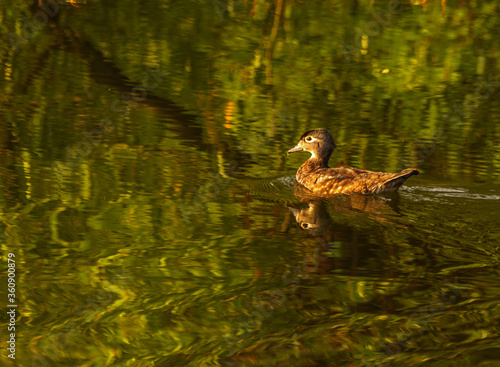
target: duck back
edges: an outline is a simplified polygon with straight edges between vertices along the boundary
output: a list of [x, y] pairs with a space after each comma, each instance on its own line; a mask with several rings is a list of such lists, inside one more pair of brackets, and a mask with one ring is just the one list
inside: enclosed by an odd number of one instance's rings
[[406, 169], [398, 173], [386, 173], [369, 171], [350, 167], [330, 168], [311, 167], [306, 161], [300, 168], [296, 175], [297, 181], [308, 189], [317, 194], [326, 196], [330, 195], [339, 194], [357, 193], [366, 194], [372, 194], [397, 191], [402, 184], [410, 177], [419, 173], [417, 169]]

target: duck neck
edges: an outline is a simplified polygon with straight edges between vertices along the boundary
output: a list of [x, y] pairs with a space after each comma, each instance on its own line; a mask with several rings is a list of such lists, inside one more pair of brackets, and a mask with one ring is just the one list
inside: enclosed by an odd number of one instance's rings
[[309, 169], [307, 170], [312, 170], [320, 168], [329, 168], [328, 163], [328, 159], [329, 161], [330, 153], [327, 157], [322, 157], [312, 156], [302, 165], [305, 166]]

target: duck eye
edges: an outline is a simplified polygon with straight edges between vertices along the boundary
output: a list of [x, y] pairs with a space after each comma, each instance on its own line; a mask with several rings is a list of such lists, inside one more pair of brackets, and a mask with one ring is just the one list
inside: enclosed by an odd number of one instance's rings
[[306, 142], [312, 142], [313, 140], [314, 139], [310, 136], [307, 136], [305, 139]]
[[302, 224], [301, 222], [301, 226], [303, 229], [307, 229], [309, 226], [309, 224], [305, 222], [303, 222]]

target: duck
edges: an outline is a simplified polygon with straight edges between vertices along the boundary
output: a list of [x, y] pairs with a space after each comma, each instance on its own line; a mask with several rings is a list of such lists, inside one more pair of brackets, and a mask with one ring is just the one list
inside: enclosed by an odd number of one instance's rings
[[376, 194], [397, 191], [409, 177], [420, 174], [418, 170], [414, 168], [405, 169], [398, 173], [375, 172], [351, 167], [347, 167], [329, 168], [328, 162], [332, 153], [336, 147], [333, 137], [327, 129], [314, 129], [306, 132], [302, 135], [297, 145], [293, 149], [288, 150], [287, 154], [304, 151], [312, 153], [310, 157], [306, 162], [301, 165], [296, 174], [296, 181], [314, 194], [320, 196], [330, 196], [338, 194], [350, 194], [354, 193], [363, 194]]

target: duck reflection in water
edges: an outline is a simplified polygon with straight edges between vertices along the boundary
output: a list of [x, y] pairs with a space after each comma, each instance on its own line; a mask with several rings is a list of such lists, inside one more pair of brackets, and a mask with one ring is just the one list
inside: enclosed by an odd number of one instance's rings
[[287, 204], [287, 208], [292, 212], [299, 227], [306, 231], [313, 236], [320, 236], [325, 233], [332, 221], [325, 208], [325, 203], [321, 200], [307, 201], [307, 207], [294, 207]]
[[[302, 202], [294, 204], [285, 204], [294, 216], [298, 226], [309, 234], [315, 241], [315, 267], [309, 267], [309, 272], [324, 274], [341, 265], [342, 259], [330, 256], [331, 245], [335, 242], [336, 237], [343, 232], [340, 228], [348, 229], [357, 220], [362, 225], [364, 217], [370, 221], [389, 222], [392, 228], [402, 226], [392, 221], [389, 216], [399, 215], [397, 206], [399, 201], [398, 193], [387, 194], [383, 196], [369, 196], [356, 194], [350, 195], [340, 195], [327, 199], [315, 197], [305, 188], [297, 186], [294, 194]], [[333, 219], [330, 213], [335, 213], [349, 224], [345, 226], [336, 226], [337, 219]], [[351, 252], [356, 251], [351, 248]]]
[[286, 204], [287, 208], [292, 212], [299, 227], [314, 237], [317, 242], [314, 249], [314, 259], [309, 258], [303, 264], [307, 264], [304, 268], [310, 273], [328, 274], [334, 267], [334, 259], [328, 256], [330, 243], [332, 242], [332, 237], [333, 233], [326, 233], [332, 221], [331, 217], [328, 214], [323, 200], [317, 199], [302, 204], [292, 205]]

